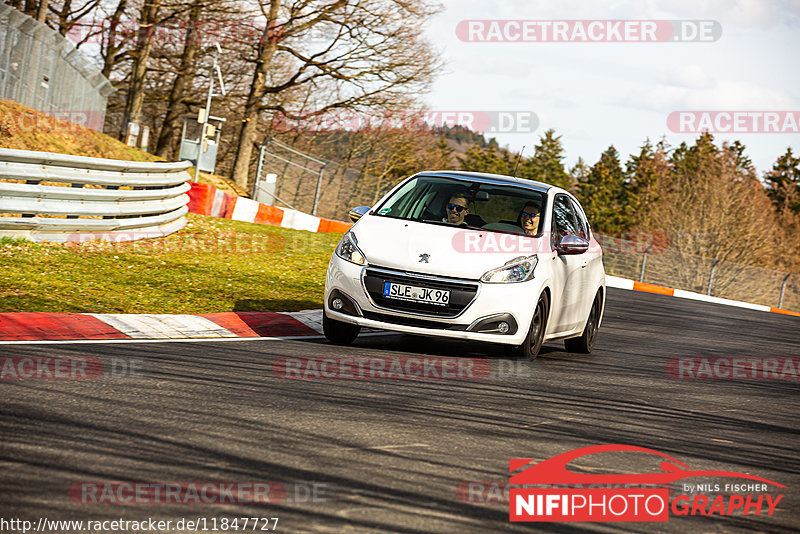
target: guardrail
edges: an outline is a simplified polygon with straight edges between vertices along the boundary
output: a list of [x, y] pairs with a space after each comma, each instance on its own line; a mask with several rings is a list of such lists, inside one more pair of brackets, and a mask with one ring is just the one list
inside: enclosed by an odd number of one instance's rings
[[97, 158], [34, 151], [0, 149], [0, 237], [24, 238], [35, 241], [84, 241], [92, 239], [123, 241], [165, 236], [183, 227], [186, 223], [189, 183], [188, 162], [138, 162]]

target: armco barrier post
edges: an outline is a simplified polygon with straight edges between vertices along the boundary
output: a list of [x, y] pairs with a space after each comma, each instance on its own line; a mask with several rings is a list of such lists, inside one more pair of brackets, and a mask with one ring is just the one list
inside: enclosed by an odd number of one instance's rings
[[648, 247], [644, 252], [642, 256], [642, 260], [640, 274], [639, 280], [640, 282], [644, 282], [645, 271], [646, 267], [647, 254], [650, 249], [650, 247]]
[[318, 178], [316, 186], [314, 198], [312, 210], [312, 215], [316, 215], [317, 213], [318, 202], [321, 189], [322, 181], [323, 177], [323, 173], [327, 163], [324, 163], [320, 169], [318, 174]]
[[718, 259], [713, 262], [710, 273], [708, 285], [707, 290], [707, 295], [711, 297], [711, 292], [712, 288], [714, 273], [717, 266], [720, 262], [721, 260]]
[[786, 284], [789, 278], [791, 277], [792, 273], [788, 273], [784, 278], [782, 282], [781, 288], [778, 308], [782, 309], [785, 290]]

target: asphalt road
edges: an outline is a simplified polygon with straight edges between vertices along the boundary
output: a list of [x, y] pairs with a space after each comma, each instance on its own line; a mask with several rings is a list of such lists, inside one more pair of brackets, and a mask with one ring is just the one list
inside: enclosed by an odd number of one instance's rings
[[[491, 532], [495, 531], [620, 532], [800, 532], [800, 381], [793, 379], [676, 379], [667, 372], [669, 360], [683, 357], [800, 358], [800, 319], [668, 297], [611, 289], [597, 347], [592, 355], [567, 354], [562, 343], [547, 344], [535, 362], [510, 359], [495, 347], [396, 335], [363, 336], [350, 348], [335, 347], [321, 340], [98, 344], [0, 345], [0, 356], [98, 358], [107, 373], [93, 380], [0, 380], [0, 519], [63, 520], [169, 520], [206, 518], [207, 529], [213, 518], [278, 517], [277, 532]], [[508, 503], [496, 501], [511, 458], [545, 459], [580, 447], [613, 443], [636, 445], [663, 452], [695, 469], [750, 473], [786, 484], [784, 489], [769, 488], [772, 495], [784, 494], [773, 515], [674, 516], [666, 523], [508, 523]], [[277, 377], [275, 363], [284, 359], [332, 356], [481, 358], [489, 361], [491, 376], [466, 380], [288, 380]], [[279, 482], [287, 491], [285, 500], [268, 504], [193, 503], [87, 504], [69, 491], [77, 484], [112, 482]], [[593, 474], [651, 472], [659, 467], [648, 454], [615, 453], [576, 461], [575, 470]], [[487, 492], [457, 492], [471, 481], [482, 481]], [[682, 482], [726, 483], [727, 479], [713, 477]], [[136, 373], [119, 371], [134, 364]], [[107, 376], [112, 365], [120, 376]]]

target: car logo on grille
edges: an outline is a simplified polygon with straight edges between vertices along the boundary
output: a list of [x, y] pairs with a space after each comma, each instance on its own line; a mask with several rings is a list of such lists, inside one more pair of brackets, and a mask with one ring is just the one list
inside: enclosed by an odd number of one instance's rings
[[425, 263], [429, 263], [429, 260], [430, 254], [424, 253], [419, 255], [419, 261], [420, 263], [424, 262]]

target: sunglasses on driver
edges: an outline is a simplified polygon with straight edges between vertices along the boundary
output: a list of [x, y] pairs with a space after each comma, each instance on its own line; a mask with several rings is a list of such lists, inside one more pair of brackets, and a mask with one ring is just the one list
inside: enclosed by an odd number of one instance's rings
[[447, 209], [451, 211], [455, 210], [457, 213], [461, 213], [467, 207], [452, 203], [447, 204]]

